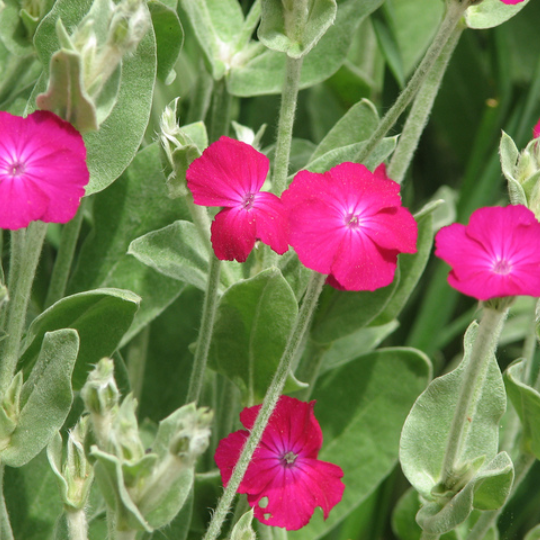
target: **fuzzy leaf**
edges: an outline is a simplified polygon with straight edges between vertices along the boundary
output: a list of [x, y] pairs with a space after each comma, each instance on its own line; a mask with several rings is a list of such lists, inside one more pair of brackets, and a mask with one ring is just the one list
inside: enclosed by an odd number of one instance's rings
[[55, 332], [50, 332], [40, 336], [37, 346], [40, 347], [38, 358], [30, 374], [23, 387], [21, 395], [21, 409], [16, 428], [11, 435], [8, 446], [0, 452], [0, 458], [3, 463], [12, 467], [21, 467], [37, 455], [49, 442], [52, 437], [62, 426], [69, 412], [73, 398], [71, 383], [71, 377], [79, 348], [79, 338], [75, 330], [63, 329]]
[[[304, 22], [302, 30], [298, 30], [298, 36], [295, 35], [297, 30], [291, 25], [292, 14], [282, 0], [262, 0], [261, 21], [258, 32], [259, 40], [272, 50], [284, 53], [293, 58], [300, 58], [306, 55], [318, 42], [335, 20], [337, 9], [336, 0], [311, 0], [307, 6], [307, 18]], [[289, 7], [294, 5], [290, 2]]]
[[140, 302], [140, 297], [129, 291], [114, 289], [98, 289], [73, 295], [62, 299], [38, 316], [32, 323], [28, 329], [22, 345], [21, 363], [27, 371], [37, 357], [44, 334], [60, 328], [72, 328], [78, 331], [80, 342], [80, 348], [77, 362], [73, 375], [73, 387], [79, 390], [84, 384], [91, 366], [99, 361], [102, 357], [109, 356], [115, 351], [122, 337], [131, 324]]
[[[225, 292], [218, 307], [212, 340], [209, 364], [211, 368], [226, 376], [238, 385], [242, 392], [244, 401], [250, 405], [261, 402], [280, 360], [297, 314], [297, 304], [293, 291], [279, 271], [271, 268], [249, 279], [236, 283]], [[303, 387], [290, 375], [284, 392], [290, 392]]]
[[466, 23], [469, 28], [482, 29], [491, 28], [502, 24], [513, 17], [523, 9], [530, 0], [525, 0], [517, 5], [509, 5], [504, 3], [500, 0], [483, 0], [480, 4], [469, 7], [465, 13], [465, 19]]

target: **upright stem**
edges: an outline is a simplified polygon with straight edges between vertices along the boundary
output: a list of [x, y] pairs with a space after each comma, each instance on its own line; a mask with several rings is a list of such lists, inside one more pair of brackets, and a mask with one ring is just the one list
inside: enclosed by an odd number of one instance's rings
[[3, 540], [14, 540], [13, 534], [6, 506], [4, 494], [4, 477], [5, 465], [0, 463], [0, 538]]
[[303, 58], [296, 59], [287, 57], [285, 79], [282, 94], [281, 104], [278, 123], [273, 176], [273, 190], [276, 195], [280, 196], [285, 189], [286, 185], [290, 155], [291, 142], [299, 87]]
[[[27, 229], [24, 241], [24, 246], [20, 263], [16, 267], [17, 274], [13, 275], [11, 268], [9, 281], [11, 288], [9, 292], [10, 298], [8, 308], [6, 331], [8, 335], [3, 344], [2, 353], [2, 359], [0, 363], [0, 396], [4, 393], [11, 382], [16, 368], [21, 338], [25, 327], [26, 313], [31, 294], [32, 286], [48, 224], [40, 222], [33, 222]], [[16, 234], [12, 238], [16, 240]], [[18, 250], [19, 246], [14, 248]]]
[[373, 151], [382, 139], [392, 127], [413, 98], [419, 89], [446, 44], [452, 35], [455, 28], [469, 4], [467, 1], [461, 2], [454, 0], [447, 4], [448, 8], [445, 16], [434, 39], [417, 69], [400, 95], [394, 104], [383, 118], [373, 134], [357, 155], [355, 159], [356, 162], [363, 162]]
[[65, 225], [62, 231], [60, 244], [53, 270], [45, 303], [46, 308], [50, 306], [59, 300], [64, 296], [78, 240], [83, 217], [85, 203], [86, 199], [83, 199], [75, 217]]
[[448, 436], [446, 449], [443, 461], [441, 484], [449, 484], [453, 480], [463, 436], [463, 426], [467, 424], [467, 417], [478, 379], [484, 374], [490, 359], [496, 349], [498, 341], [508, 309], [496, 310], [484, 306], [483, 314], [473, 346], [469, 360], [465, 369], [452, 422]]
[[127, 353], [127, 369], [132, 391], [134, 398], [140, 401], [142, 390], [150, 337], [150, 327], [149, 324], [130, 342]]
[[187, 403], [198, 401], [203, 386], [206, 367], [218, 301], [218, 292], [220, 276], [221, 261], [213, 255], [210, 258], [210, 266], [206, 293], [204, 301], [201, 325], [196, 348], [194, 362], [190, 379], [187, 397]]
[[230, 510], [231, 504], [247, 469], [250, 461], [262, 437], [264, 430], [282, 392], [288, 375], [312, 316], [325, 280], [326, 276], [313, 272], [303, 302], [276, 372], [267, 392], [256, 421], [247, 440], [227, 486], [217, 506], [203, 540], [215, 540], [220, 533], [222, 525]]
[[222, 135], [228, 135], [229, 131], [230, 117], [230, 112], [232, 97], [227, 90], [225, 76], [220, 80], [215, 82], [211, 114], [210, 135], [210, 142], [214, 142]]
[[401, 183], [413, 157], [422, 133], [428, 120], [430, 114], [441, 83], [451, 57], [465, 27], [463, 24], [458, 24], [454, 30], [433, 66], [427, 75], [415, 98], [404, 127], [400, 136], [398, 145], [393, 155], [389, 166], [388, 175], [394, 181]]
[[88, 540], [88, 529], [86, 517], [84, 510], [77, 511], [66, 511], [66, 517], [68, 525], [69, 540]]

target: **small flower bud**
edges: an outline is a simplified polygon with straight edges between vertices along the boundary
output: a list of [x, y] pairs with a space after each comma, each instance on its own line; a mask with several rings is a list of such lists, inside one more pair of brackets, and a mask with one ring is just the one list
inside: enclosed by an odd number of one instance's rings
[[108, 38], [107, 42], [109, 46], [119, 49], [123, 54], [134, 51], [150, 27], [150, 17], [144, 1], [140, 0], [123, 0], [116, 7], [111, 19]]
[[10, 436], [16, 428], [20, 413], [20, 401], [23, 384], [23, 376], [22, 372], [17, 372], [0, 403], [0, 451], [6, 447], [9, 443]]
[[120, 395], [114, 378], [114, 365], [112, 360], [107, 358], [102, 358], [98, 363], [95, 369], [90, 373], [86, 382], [81, 391], [81, 396], [85, 404], [86, 408], [89, 412], [103, 416], [110, 412], [117, 407]]
[[206, 408], [195, 409], [188, 405], [185, 410], [185, 414], [179, 419], [176, 435], [172, 439], [169, 448], [170, 453], [178, 457], [183, 461], [189, 464], [194, 463], [198, 456], [202, 454], [208, 447], [210, 435], [210, 428], [213, 416], [213, 412]]

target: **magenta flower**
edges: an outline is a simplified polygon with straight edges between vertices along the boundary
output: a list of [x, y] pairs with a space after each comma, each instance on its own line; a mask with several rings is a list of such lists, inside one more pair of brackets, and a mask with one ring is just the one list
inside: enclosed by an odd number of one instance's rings
[[398, 253], [416, 253], [417, 224], [409, 211], [401, 206], [398, 184], [387, 178], [384, 166], [379, 167], [374, 174], [363, 165], [345, 162], [322, 174], [300, 171], [281, 198], [289, 211], [289, 243], [295, 250], [300, 260], [306, 267], [329, 276], [328, 282], [332, 285], [347, 290], [373, 290], [390, 284], [394, 278]]
[[71, 125], [49, 111], [36, 111], [25, 118], [14, 116], [6, 112], [0, 112], [0, 228], [14, 230], [28, 226], [30, 222], [37, 220], [46, 222], [65, 223], [75, 216], [89, 179], [89, 173], [86, 164], [86, 151], [82, 137]]
[[524, 1], [525, 0], [501, 0], [504, 4], [511, 5], [515, 5], [520, 3]]
[[226, 137], [222, 137], [207, 148], [200, 157], [192, 162], [186, 174], [187, 184], [193, 195], [195, 204], [206, 206], [218, 206], [223, 208], [216, 216], [212, 226], [212, 243], [216, 256], [221, 260], [235, 260], [244, 263], [253, 248], [256, 240], [260, 240], [280, 255], [288, 250], [286, 213], [280, 199], [273, 194], [260, 191], [269, 171], [269, 159], [248, 144]]
[[521, 205], [501, 207], [487, 207], [478, 209], [472, 214], [468, 225], [455, 224], [442, 228], [436, 235], [436, 249], [435, 254], [453, 267], [448, 277], [449, 284], [462, 293], [480, 300], [487, 300], [492, 298], [522, 295], [540, 297], [540, 224], [530, 210]]
[[[308, 403], [286, 396], [281, 396], [237, 492], [247, 494], [248, 503], [254, 508], [255, 517], [265, 524], [296, 531], [308, 523], [316, 507], [321, 507], [326, 520], [331, 509], [341, 500], [345, 486], [341, 480], [343, 472], [339, 466], [316, 459], [322, 444], [322, 432], [313, 412], [315, 401]], [[228, 483], [249, 433], [245, 430], [239, 430], [221, 440], [215, 454], [215, 460], [220, 470], [224, 486]], [[249, 430], [253, 427], [261, 405], [243, 409], [240, 415], [241, 423]]]

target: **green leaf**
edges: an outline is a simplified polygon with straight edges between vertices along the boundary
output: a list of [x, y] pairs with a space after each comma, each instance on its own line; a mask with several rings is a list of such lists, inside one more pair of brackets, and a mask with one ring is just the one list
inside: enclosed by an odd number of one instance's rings
[[185, 12], [201, 47], [212, 69], [212, 75], [215, 80], [221, 79], [229, 69], [232, 56], [235, 52], [237, 40], [242, 34], [244, 19], [240, 5], [236, 0], [202, 0], [195, 2], [191, 0], [180, 0], [180, 5]]
[[[331, 150], [319, 157], [309, 162], [305, 168], [311, 172], [316, 172], [320, 173], [325, 172], [337, 165], [346, 161], [355, 162], [357, 155], [367, 143], [363, 142], [359, 142]], [[385, 137], [377, 146], [364, 163], [368, 169], [373, 170], [389, 156], [393, 151], [397, 142], [397, 137]]]
[[[234, 284], [224, 293], [218, 308], [209, 358], [209, 366], [233, 381], [242, 391], [244, 402], [252, 404], [262, 401], [280, 360], [297, 315], [297, 304], [293, 291], [278, 269], [272, 268], [260, 273], [254, 277]], [[284, 393], [287, 393], [302, 387], [290, 374]]]
[[138, 238], [131, 243], [128, 250], [128, 254], [132, 255], [143, 263], [164, 275], [177, 280], [185, 282], [205, 291], [206, 287], [208, 270], [208, 252], [204, 247], [194, 224], [186, 221], [177, 221], [172, 224]]
[[171, 522], [165, 527], [158, 531], [151, 533], [144, 533], [143, 540], [186, 540], [187, 536], [189, 532], [193, 513], [193, 490], [191, 490], [187, 500], [181, 510]]
[[527, 206], [527, 198], [524, 190], [522, 186], [518, 181], [515, 174], [519, 157], [519, 151], [512, 138], [503, 131], [500, 143], [499, 150], [502, 171], [508, 182], [509, 197], [512, 204], [516, 205], [521, 204]]
[[184, 288], [185, 284], [162, 275], [127, 254], [130, 242], [141, 235], [169, 224], [178, 219], [187, 217], [188, 213], [182, 201], [172, 201], [167, 197], [166, 180], [162, 170], [158, 144], [151, 144], [137, 154], [132, 163], [121, 177], [105, 191], [96, 196], [93, 205], [93, 230], [84, 241], [69, 289], [70, 293], [103, 287], [107, 287], [131, 290], [142, 298], [141, 307], [136, 313], [132, 327], [121, 341], [123, 345], [175, 300]]
[[483, 0], [480, 4], [469, 7], [465, 13], [465, 20], [468, 27], [478, 29], [491, 28], [500, 25], [516, 15], [520, 11], [525, 7], [529, 0], [525, 0], [519, 4], [513, 5], [504, 4], [501, 0]]
[[358, 357], [359, 354], [366, 354], [372, 351], [399, 326], [398, 321], [394, 321], [378, 326], [366, 326], [351, 334], [332, 342], [329, 348], [323, 353], [321, 369], [321, 373], [340, 366]]
[[392, 28], [401, 56], [404, 76], [407, 77], [413, 70], [421, 59], [425, 51], [431, 42], [444, 13], [444, 2], [429, 0], [394, 0], [390, 3], [386, 1], [386, 5], [391, 6], [391, 12], [393, 24]]
[[445, 504], [434, 502], [423, 505], [416, 517], [417, 521], [424, 531], [434, 534], [440, 534], [448, 532], [454, 529], [468, 518], [474, 508], [481, 510], [495, 510], [503, 506], [509, 494], [513, 481], [514, 474], [512, 461], [506, 452], [501, 452], [495, 456], [491, 462], [483, 466], [463, 488]]
[[183, 29], [175, 9], [171, 8], [167, 6], [159, 0], [149, 0], [148, 5], [156, 38], [157, 50], [157, 75], [159, 79], [165, 82], [176, 62], [184, 40], [184, 34]]
[[[338, 0], [338, 10], [335, 22], [328, 30], [318, 43], [304, 58], [300, 86], [306, 88], [323, 81], [335, 73], [344, 62], [356, 30], [362, 21], [383, 3], [383, 0]], [[229, 92], [239, 97], [280, 93], [283, 84], [285, 69], [285, 56], [280, 53], [266, 49], [262, 44], [252, 44], [244, 56], [246, 60], [241, 64], [236, 64], [230, 71], [228, 86]], [[190, 0], [184, 0], [187, 4]]]
[[524, 540], [540, 540], [540, 525], [537, 525], [532, 529], [528, 532], [524, 538]]
[[381, 52], [397, 82], [400, 88], [404, 88], [405, 80], [403, 62], [400, 50], [398, 46], [391, 19], [388, 15], [388, 10], [383, 6], [382, 10], [374, 12], [371, 19], [373, 26]]
[[422, 217], [418, 222], [417, 254], [400, 254], [398, 258], [399, 273], [400, 277], [398, 286], [383, 311], [374, 322], [374, 324], [385, 324], [397, 318], [406, 304], [410, 296], [414, 290], [423, 273], [430, 255], [432, 247], [434, 234], [433, 225], [433, 216], [429, 214]]
[[288, 3], [281, 0], [262, 0], [261, 21], [258, 31], [258, 38], [267, 47], [272, 50], [284, 53], [293, 58], [300, 58], [306, 55], [318, 42], [335, 20], [337, 9], [336, 0], [312, 0], [307, 6], [306, 19], [301, 22], [301, 28], [294, 28], [294, 9], [292, 1]]
[[16, 428], [11, 435], [8, 446], [0, 452], [0, 458], [3, 463], [12, 467], [21, 467], [37, 455], [48, 443], [53, 436], [62, 426], [69, 412], [73, 398], [71, 386], [71, 377], [79, 348], [79, 339], [76, 330], [64, 329], [40, 335], [37, 345], [39, 353], [36, 363], [23, 387], [21, 397], [21, 409]]
[[45, 451], [42, 452], [22, 468], [6, 468], [4, 482], [4, 495], [15, 539], [34, 540], [50, 540], [55, 524], [63, 512], [63, 506], [59, 494], [57, 483], [48, 462]]
[[312, 396], [316, 400], [315, 413], [321, 425], [325, 440], [319, 459], [337, 464], [343, 469], [346, 486], [342, 501], [333, 509], [328, 519], [323, 521], [322, 512], [316, 512], [309, 524], [300, 531], [289, 533], [290, 540], [315, 540], [323, 536], [371, 494], [395, 466], [398, 457], [399, 437], [403, 423], [415, 399], [425, 387], [430, 377], [430, 362], [422, 352], [407, 348], [394, 348], [380, 350], [360, 357], [340, 368], [322, 375], [317, 382]]
[[256, 540], [257, 537], [253, 529], [252, 525], [253, 517], [254, 519], [253, 509], [249, 510], [251, 511], [245, 513], [237, 522], [234, 526], [230, 536], [230, 540]]
[[310, 159], [311, 162], [331, 151], [335, 149], [348, 146], [368, 139], [375, 130], [379, 121], [378, 113], [374, 105], [368, 99], [363, 99], [356, 103], [343, 115], [322, 140], [313, 153]]
[[314, 316], [311, 333], [311, 338], [318, 343], [329, 343], [335, 340], [346, 336], [366, 326], [382, 312], [399, 284], [399, 274], [396, 274], [393, 283], [386, 287], [380, 288], [373, 292], [367, 291], [354, 292], [348, 291], [339, 291], [330, 287], [323, 289], [317, 309]]
[[[136, 154], [147, 126], [151, 107], [157, 63], [156, 43], [153, 29], [150, 29], [133, 53], [123, 58], [122, 63], [120, 86], [114, 107], [98, 131], [86, 134], [84, 138], [87, 150], [87, 161], [90, 172], [90, 181], [86, 189], [86, 195], [101, 191], [118, 178]], [[89, 0], [58, 0], [39, 26], [34, 39], [36, 49], [46, 71], [35, 86], [29, 103], [34, 103], [35, 97], [46, 89], [50, 59], [60, 46], [55, 30], [56, 21], [60, 18], [66, 28], [76, 27], [86, 15], [93, 3]]]
[[21, 7], [21, 3], [17, 0], [4, 0], [4, 6], [2, 9], [0, 19], [0, 39], [12, 55], [17, 56], [24, 56], [33, 52], [31, 38], [20, 17]]
[[[513, 472], [508, 469], [509, 456], [497, 456], [500, 419], [506, 408], [506, 397], [501, 373], [494, 355], [489, 360], [485, 373], [478, 379], [468, 411], [468, 421], [463, 427], [462, 441], [456, 461], [463, 466], [463, 470], [455, 473], [462, 476], [456, 479], [456, 489], [462, 489], [454, 495], [451, 491], [451, 486], [441, 486], [442, 468], [449, 434], [467, 363], [471, 361], [470, 356], [478, 325], [474, 321], [466, 332], [464, 343], [465, 356], [457, 369], [434, 380], [416, 402], [404, 424], [401, 441], [400, 458], [404, 473], [413, 486], [428, 503], [421, 511], [418, 518], [423, 528], [435, 533], [447, 532], [466, 519], [472, 510], [473, 498], [485, 479], [494, 476], [502, 476], [506, 482]], [[479, 504], [483, 504], [480, 494]]]
[[528, 385], [523, 381], [526, 364], [526, 360], [522, 359], [515, 362], [505, 371], [504, 378], [508, 395], [518, 414], [522, 423], [525, 448], [532, 453], [538, 458], [540, 454], [540, 393], [535, 389]]
[[73, 387], [78, 390], [84, 385], [88, 372], [93, 364], [97, 363], [102, 357], [109, 356], [115, 351], [122, 337], [130, 326], [141, 299], [131, 292], [117, 289], [98, 289], [77, 294], [62, 299], [34, 319], [27, 332], [22, 345], [21, 365], [28, 369], [33, 363], [38, 354], [44, 334], [61, 328], [72, 328], [78, 332], [80, 340], [80, 348], [76, 366], [73, 375]]

